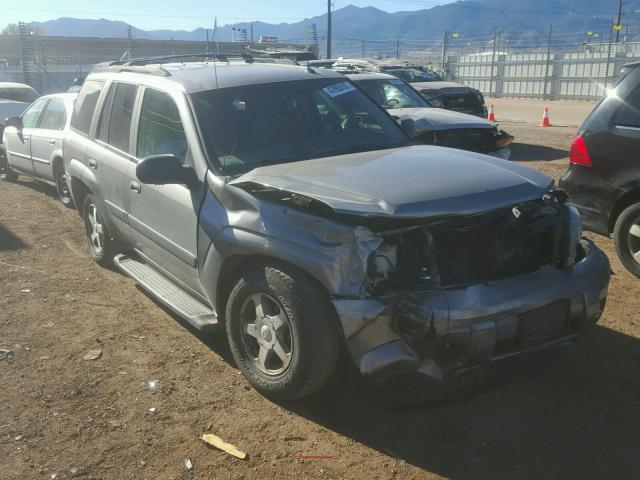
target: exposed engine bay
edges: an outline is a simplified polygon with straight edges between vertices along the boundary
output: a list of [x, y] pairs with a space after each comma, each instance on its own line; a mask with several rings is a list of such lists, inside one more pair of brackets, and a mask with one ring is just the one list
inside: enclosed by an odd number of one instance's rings
[[559, 199], [549, 195], [544, 198], [508, 208], [467, 217], [443, 220], [396, 230], [377, 232], [385, 240], [369, 259], [367, 289], [371, 295], [416, 288], [448, 288], [503, 279], [532, 272], [544, 265], [550, 265], [562, 268], [576, 261], [576, 237], [572, 229], [569, 208]]

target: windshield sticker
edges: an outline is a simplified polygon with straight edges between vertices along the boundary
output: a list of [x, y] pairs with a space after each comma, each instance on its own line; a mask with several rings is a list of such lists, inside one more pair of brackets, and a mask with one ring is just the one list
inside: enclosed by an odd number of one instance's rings
[[388, 81], [390, 82], [389, 83], [394, 84], [398, 84], [400, 85], [405, 83], [402, 80], [398, 79], [392, 79]]
[[323, 88], [323, 91], [333, 98], [356, 90], [354, 86], [347, 82], [342, 82], [340, 83], [334, 84], [327, 87]]

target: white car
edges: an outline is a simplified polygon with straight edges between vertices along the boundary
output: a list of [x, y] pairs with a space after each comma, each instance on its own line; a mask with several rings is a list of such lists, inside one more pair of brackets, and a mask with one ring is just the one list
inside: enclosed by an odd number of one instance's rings
[[43, 96], [31, 104], [20, 117], [13, 117], [7, 120], [3, 135], [3, 144], [4, 152], [0, 153], [0, 180], [13, 181], [20, 175], [32, 177], [56, 187], [60, 199], [66, 206], [72, 206], [72, 201], [65, 178], [62, 152], [63, 146], [64, 131], [68, 126], [77, 93], [64, 93]]

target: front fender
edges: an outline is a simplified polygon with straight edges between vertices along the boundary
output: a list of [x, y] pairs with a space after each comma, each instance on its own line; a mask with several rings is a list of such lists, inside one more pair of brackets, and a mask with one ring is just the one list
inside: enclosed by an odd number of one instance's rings
[[363, 282], [366, 277], [368, 257], [381, 244], [381, 239], [364, 228], [340, 224], [329, 219], [259, 199], [238, 187], [223, 184], [213, 187], [207, 194], [200, 213], [200, 232], [199, 251], [206, 259], [199, 264], [201, 281], [211, 302], [216, 305], [216, 293], [221, 282], [221, 273], [226, 261], [232, 257], [239, 258], [253, 256], [272, 258], [286, 262], [304, 271], [319, 282], [332, 295], [355, 297], [363, 296]]

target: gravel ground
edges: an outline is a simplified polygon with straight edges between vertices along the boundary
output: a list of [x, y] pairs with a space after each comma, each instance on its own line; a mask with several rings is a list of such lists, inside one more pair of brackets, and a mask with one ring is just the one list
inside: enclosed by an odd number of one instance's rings
[[[94, 266], [85, 251], [82, 223], [75, 212], [64, 208], [54, 197], [52, 189], [28, 180], [0, 186], [0, 347], [13, 350], [13, 357], [0, 360], [0, 478], [8, 480], [43, 479], [219, 479], [321, 478], [332, 479], [453, 479], [632, 478], [640, 471], [637, 440], [640, 429], [638, 372], [640, 365], [640, 283], [621, 268], [609, 239], [593, 237], [612, 259], [613, 275], [607, 309], [599, 325], [574, 348], [540, 354], [506, 364], [488, 385], [441, 401], [422, 401], [406, 407], [388, 407], [356, 377], [345, 361], [328, 387], [307, 400], [288, 404], [272, 404], [249, 387], [233, 364], [223, 334], [206, 338], [195, 334], [134, 286], [133, 282], [118, 273]], [[503, 127], [517, 137], [513, 158], [558, 177], [567, 166], [567, 149], [575, 128], [544, 129], [520, 123], [503, 123]], [[206, 446], [199, 438], [202, 433], [214, 433], [250, 454], [244, 462]], [[83, 360], [86, 353], [99, 348], [101, 355], [97, 360]], [[428, 391], [416, 386], [415, 398], [426, 398]], [[299, 455], [321, 455], [327, 458], [303, 459]], [[148, 381], [157, 381], [155, 392], [149, 390]]]

